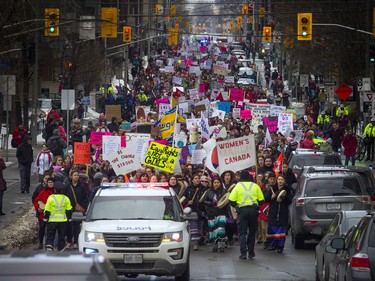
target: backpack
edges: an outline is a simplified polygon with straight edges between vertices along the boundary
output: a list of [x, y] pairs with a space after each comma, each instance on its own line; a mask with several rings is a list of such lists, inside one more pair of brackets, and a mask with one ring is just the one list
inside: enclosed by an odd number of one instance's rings
[[49, 149], [52, 153], [55, 156], [60, 155], [57, 153], [60, 153], [62, 147], [61, 146], [60, 139], [56, 137], [52, 138], [50, 138], [48, 142], [48, 147]]
[[13, 148], [17, 148], [18, 146], [16, 139], [12, 138], [11, 141], [11, 147]]

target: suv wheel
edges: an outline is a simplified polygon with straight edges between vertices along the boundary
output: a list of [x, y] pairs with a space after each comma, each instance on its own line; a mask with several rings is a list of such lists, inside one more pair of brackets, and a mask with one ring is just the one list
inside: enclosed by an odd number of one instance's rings
[[185, 271], [183, 273], [181, 276], [177, 276], [175, 277], [175, 281], [189, 281], [190, 279], [190, 264], [189, 259], [188, 259]]
[[295, 235], [294, 240], [294, 248], [297, 249], [303, 249], [305, 245], [304, 237], [301, 235]]

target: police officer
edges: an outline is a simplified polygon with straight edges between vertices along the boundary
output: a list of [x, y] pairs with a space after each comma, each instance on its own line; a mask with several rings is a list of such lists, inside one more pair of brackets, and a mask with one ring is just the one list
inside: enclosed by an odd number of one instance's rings
[[258, 228], [258, 210], [260, 205], [264, 200], [264, 196], [259, 186], [253, 182], [252, 176], [244, 169], [240, 174], [240, 182], [236, 184], [236, 185], [231, 192], [229, 198], [230, 204], [235, 207], [239, 216], [240, 251], [241, 252], [240, 259], [245, 259], [247, 258], [246, 254], [248, 253], [248, 258], [253, 259], [255, 256], [254, 250], [255, 238], [255, 234]]
[[58, 234], [58, 250], [62, 252], [65, 248], [65, 239], [68, 219], [69, 221], [73, 211], [71, 203], [69, 197], [63, 194], [63, 192], [65, 187], [64, 183], [60, 181], [56, 181], [54, 184], [55, 193], [49, 196], [46, 203], [44, 213], [44, 220], [47, 221], [47, 230], [46, 249], [52, 251], [53, 251], [53, 242], [55, 237], [56, 231]]
[[318, 125], [320, 130], [326, 131], [327, 130], [329, 126], [331, 121], [329, 116], [327, 115], [325, 111], [322, 111], [320, 115], [319, 115], [317, 119], [317, 123]]
[[373, 160], [374, 148], [373, 149], [375, 134], [375, 117], [372, 117], [370, 121], [372, 121], [371, 122], [367, 124], [364, 130], [364, 132], [363, 134], [366, 140], [367, 150], [367, 157], [366, 161]]

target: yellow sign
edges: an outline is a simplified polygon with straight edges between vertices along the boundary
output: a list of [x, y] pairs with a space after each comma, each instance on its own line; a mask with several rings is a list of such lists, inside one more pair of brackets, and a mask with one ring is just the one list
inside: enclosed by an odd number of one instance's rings
[[160, 170], [170, 173], [173, 173], [175, 164], [178, 160], [180, 152], [180, 149], [169, 146], [154, 142], [151, 142], [148, 148], [144, 163], [147, 166], [153, 167]]

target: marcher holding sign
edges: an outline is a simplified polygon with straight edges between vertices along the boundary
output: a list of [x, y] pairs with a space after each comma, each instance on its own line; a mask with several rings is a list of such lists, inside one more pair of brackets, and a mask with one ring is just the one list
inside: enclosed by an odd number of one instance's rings
[[90, 143], [76, 142], [74, 144], [74, 164], [91, 164], [91, 158]]
[[173, 173], [175, 165], [178, 159], [180, 153], [180, 149], [153, 142], [150, 143], [144, 162], [145, 165], [156, 168], [160, 170], [165, 171], [169, 173]]

